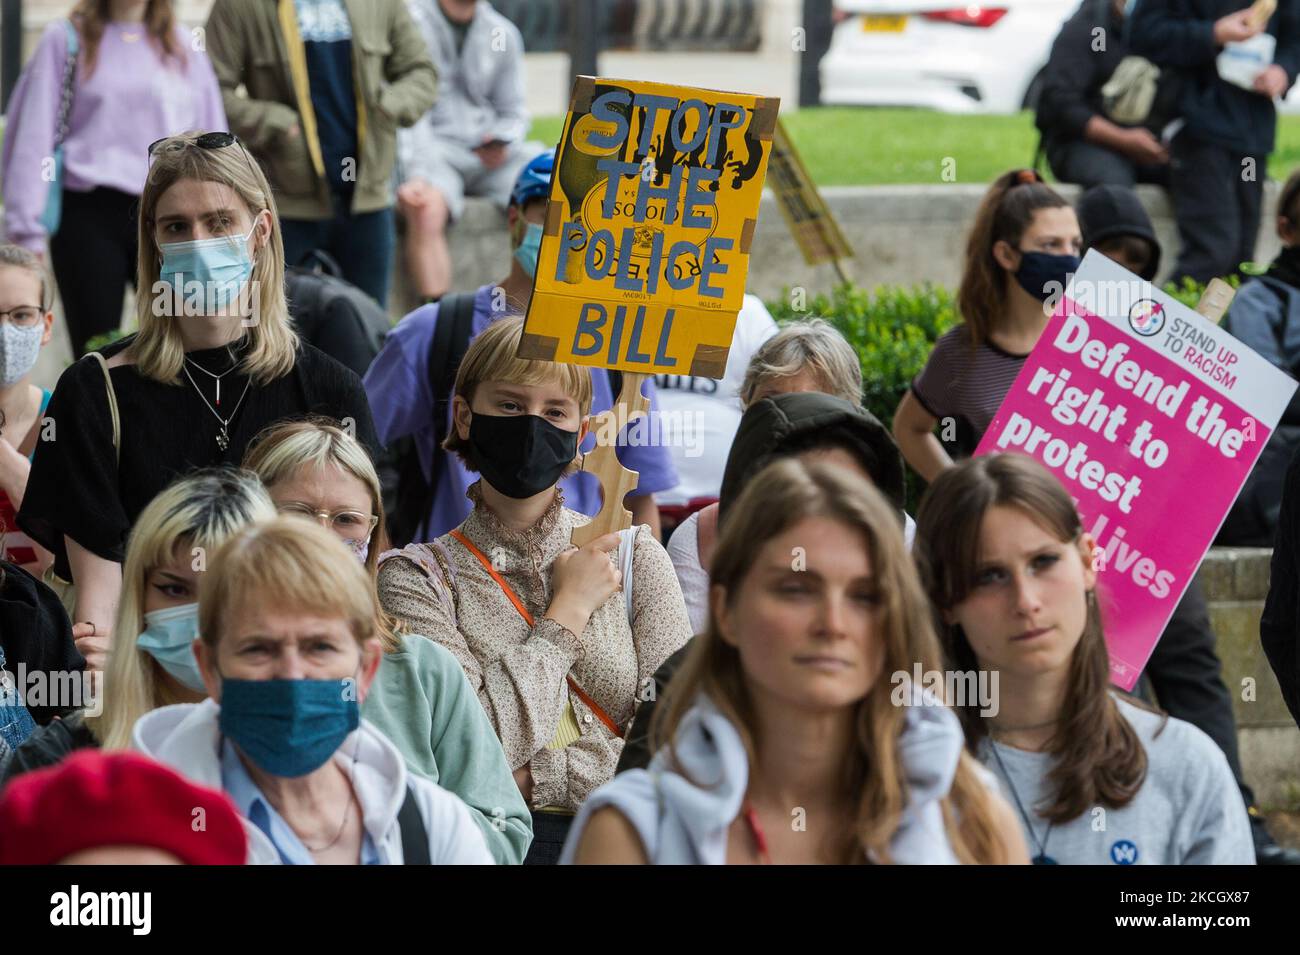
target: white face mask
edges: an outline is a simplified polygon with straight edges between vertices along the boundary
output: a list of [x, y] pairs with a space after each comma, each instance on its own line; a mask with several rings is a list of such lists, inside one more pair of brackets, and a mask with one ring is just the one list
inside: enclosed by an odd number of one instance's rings
[[28, 328], [18, 328], [10, 322], [0, 322], [0, 386], [11, 386], [31, 371], [37, 360], [45, 327], [43, 322]]

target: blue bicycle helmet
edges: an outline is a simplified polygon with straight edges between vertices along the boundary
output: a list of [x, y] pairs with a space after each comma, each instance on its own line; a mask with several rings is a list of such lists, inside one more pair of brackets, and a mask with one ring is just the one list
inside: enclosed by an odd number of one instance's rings
[[528, 201], [537, 198], [546, 198], [550, 193], [552, 174], [555, 161], [555, 151], [551, 150], [540, 154], [528, 162], [521, 171], [512, 190], [510, 203], [521, 207]]

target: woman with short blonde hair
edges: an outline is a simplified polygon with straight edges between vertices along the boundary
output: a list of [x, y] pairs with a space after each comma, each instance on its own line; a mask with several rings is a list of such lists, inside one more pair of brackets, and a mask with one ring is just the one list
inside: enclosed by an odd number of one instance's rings
[[196, 781], [219, 785], [240, 810], [250, 845], [250, 862], [278, 864], [491, 864], [482, 832], [458, 797], [408, 770], [399, 749], [359, 713], [371, 690], [383, 655], [378, 638], [379, 605], [373, 586], [362, 566], [334, 534], [299, 517], [278, 517], [241, 530], [220, 548], [202, 582], [199, 604], [200, 639], [194, 648], [209, 698], [200, 703], [162, 708], [137, 722], [132, 742], [138, 749]]
[[377, 445], [363, 385], [354, 373], [297, 338], [290, 322], [283, 289], [283, 256], [275, 201], [264, 175], [243, 144], [227, 132], [187, 133], [157, 141], [149, 150], [151, 164], [140, 202], [138, 270], [138, 332], [73, 365], [60, 379], [46, 413], [51, 430], [38, 445], [18, 522], [26, 533], [54, 554], [53, 579], [77, 585], [68, 601], [79, 646], [91, 667], [102, 667], [121, 584], [121, 562], [127, 532], [144, 507], [168, 482], [198, 467], [239, 463], [250, 440], [271, 422], [316, 413], [338, 419], [371, 448]]
[[559, 478], [581, 460], [576, 451], [589, 426], [592, 381], [587, 368], [516, 357], [524, 322], [519, 317], [498, 319], [471, 344], [456, 376], [448, 447], [482, 476], [468, 491], [475, 508], [458, 528], [428, 544], [411, 545], [382, 561], [378, 586], [384, 606], [414, 631], [439, 642], [457, 658], [496, 730], [520, 790], [533, 810], [534, 840], [527, 863], [554, 863], [574, 814], [588, 792], [612, 778], [632, 711], [656, 668], [690, 636], [685, 607], [667, 555], [646, 526], [598, 537], [575, 550], [571, 535], [591, 519], [565, 506]]
[[[398, 632], [399, 622], [380, 607], [376, 627], [383, 651], [378, 674], [361, 712], [399, 749], [411, 770], [443, 786], [466, 802], [498, 864], [521, 863], [531, 840], [532, 824], [495, 732], [456, 658], [442, 646], [419, 634]], [[280, 513], [302, 516], [329, 526], [364, 564], [373, 589], [379, 557], [387, 546], [379, 478], [364, 448], [342, 428], [321, 418], [277, 424], [255, 439], [243, 464], [261, 478]]]

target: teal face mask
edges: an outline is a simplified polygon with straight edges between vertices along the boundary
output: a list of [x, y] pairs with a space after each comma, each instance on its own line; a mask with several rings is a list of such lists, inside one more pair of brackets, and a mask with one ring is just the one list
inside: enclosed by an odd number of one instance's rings
[[138, 648], [149, 654], [175, 679], [188, 688], [197, 692], [207, 693], [192, 647], [193, 641], [198, 635], [198, 603], [192, 603], [145, 614], [146, 629], [137, 640]]
[[201, 289], [205, 314], [214, 314], [224, 310], [239, 294], [252, 275], [253, 265], [247, 242], [257, 228], [255, 224], [244, 236], [220, 236], [209, 239], [159, 244], [162, 258], [159, 280], [171, 285], [181, 300], [189, 301], [195, 291]]
[[528, 223], [527, 228], [519, 245], [514, 252], [514, 257], [524, 269], [529, 276], [535, 277], [539, 257], [541, 240], [543, 233], [542, 225], [535, 223]]

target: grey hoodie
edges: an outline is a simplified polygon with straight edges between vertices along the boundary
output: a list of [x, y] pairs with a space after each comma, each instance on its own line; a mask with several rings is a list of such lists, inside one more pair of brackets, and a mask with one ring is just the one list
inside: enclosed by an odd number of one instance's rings
[[[582, 806], [571, 829], [560, 863], [572, 864], [581, 835], [592, 813], [609, 805], [617, 809], [634, 825], [651, 864], [725, 864], [729, 826], [739, 816], [748, 784], [748, 759], [736, 727], [703, 694], [683, 718], [675, 739], [677, 755], [688, 775], [674, 771], [667, 745], [657, 752], [646, 769], [627, 770], [591, 794]], [[905, 707], [905, 725], [899, 741], [900, 763], [910, 800], [889, 848], [896, 864], [954, 864], [958, 863], [946, 835], [940, 800], [950, 791], [965, 741], [956, 715], [931, 694], [910, 683], [911, 703]], [[993, 776], [980, 771], [986, 786], [996, 792]]]

